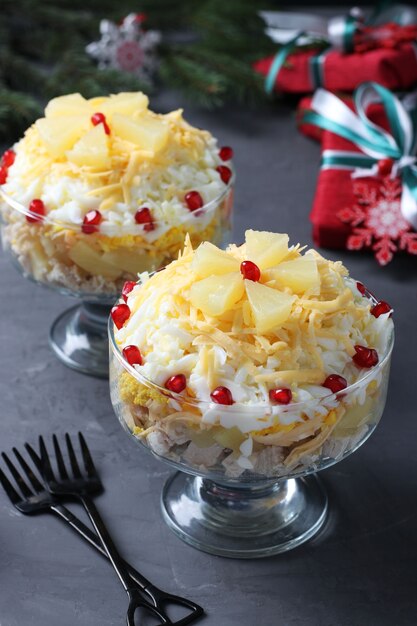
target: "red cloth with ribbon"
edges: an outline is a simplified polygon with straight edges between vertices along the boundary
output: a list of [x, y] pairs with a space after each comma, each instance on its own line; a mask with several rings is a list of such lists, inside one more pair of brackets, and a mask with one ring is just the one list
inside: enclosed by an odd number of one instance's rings
[[[339, 91], [352, 92], [362, 82], [373, 81], [393, 90], [399, 90], [408, 89], [417, 83], [417, 44], [399, 43], [396, 48], [378, 48], [363, 52], [346, 53], [333, 49], [325, 53], [322, 60], [323, 66], [322, 75], [324, 80], [321, 86], [331, 91]], [[301, 50], [288, 55], [284, 65], [278, 73], [275, 79], [275, 91], [297, 94], [310, 93], [318, 86], [313, 84], [311, 65], [311, 58], [318, 54], [318, 50]], [[267, 76], [274, 57], [270, 57], [257, 61], [254, 65], [254, 69], [262, 75]]]
[[[397, 250], [402, 249], [412, 254], [417, 254], [417, 235], [402, 215], [400, 210], [401, 182], [398, 178], [391, 179], [389, 163], [387, 169], [374, 176], [352, 178], [352, 170], [332, 168], [320, 170], [310, 218], [313, 225], [313, 239], [318, 246], [327, 248], [356, 250], [367, 249], [373, 250], [378, 261], [382, 265], [388, 264]], [[301, 99], [299, 106], [299, 130], [308, 137], [321, 141], [322, 153], [326, 150], [342, 150], [359, 153], [360, 149], [351, 142], [331, 132], [301, 122], [302, 113], [309, 108], [311, 97]], [[371, 104], [366, 111], [371, 121], [389, 131], [387, 119], [381, 104]], [[344, 102], [353, 110], [353, 100], [345, 97]]]

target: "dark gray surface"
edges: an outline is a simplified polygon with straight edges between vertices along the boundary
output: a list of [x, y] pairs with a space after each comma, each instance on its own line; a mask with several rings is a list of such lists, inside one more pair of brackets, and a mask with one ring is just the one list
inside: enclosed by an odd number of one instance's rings
[[[414, 626], [417, 622], [417, 554], [416, 389], [417, 258], [402, 258], [383, 270], [368, 255], [328, 253], [333, 258], [342, 257], [353, 275], [394, 306], [397, 335], [387, 408], [381, 424], [368, 443], [343, 463], [322, 473], [330, 495], [331, 511], [327, 529], [309, 544], [283, 556], [254, 561], [227, 560], [200, 553], [177, 539], [163, 523], [159, 508], [159, 493], [170, 470], [135, 445], [121, 429], [112, 411], [106, 383], [70, 371], [58, 362], [47, 345], [48, 330], [56, 315], [71, 304], [68, 299], [37, 287], [19, 276], [3, 255], [0, 259], [1, 321], [1, 426], [1, 449], [36, 441], [37, 434], [84, 430], [107, 489], [97, 502], [125, 557], [161, 586], [193, 598], [204, 606], [208, 615], [201, 623], [208, 626], [347, 626]], [[15, 512], [0, 492], [0, 626], [117, 626], [125, 623], [126, 597], [111, 568], [58, 521], [47, 516], [30, 519]], [[272, 108], [209, 113], [186, 108], [189, 121], [210, 130], [224, 143], [235, 147], [237, 173], [235, 239], [240, 242], [247, 227], [289, 232], [292, 242], [312, 243], [308, 218], [319, 164], [319, 148], [296, 131], [294, 107], [286, 103]], [[173, 97], [158, 98], [161, 109], [179, 105]]]

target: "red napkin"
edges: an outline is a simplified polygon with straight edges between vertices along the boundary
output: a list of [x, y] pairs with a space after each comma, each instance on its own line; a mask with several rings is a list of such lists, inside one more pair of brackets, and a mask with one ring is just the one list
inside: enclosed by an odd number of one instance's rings
[[[348, 54], [335, 50], [329, 51], [324, 57], [324, 87], [331, 91], [339, 91], [352, 92], [361, 82], [374, 81], [390, 89], [396, 90], [409, 89], [417, 80], [417, 54], [412, 43], [399, 44], [397, 48], [380, 48], [367, 51]], [[288, 56], [286, 62], [277, 75], [275, 82], [275, 91], [294, 93], [312, 93], [315, 88], [311, 78], [310, 59], [319, 52], [310, 49], [297, 51]], [[266, 77], [274, 57], [269, 57], [258, 61], [254, 65], [255, 70]]]
[[[372, 249], [379, 263], [383, 266], [390, 261], [397, 250], [402, 249], [417, 255], [417, 235], [403, 217], [400, 210], [401, 184], [400, 179], [391, 179], [389, 171], [378, 175], [352, 179], [352, 170], [332, 169], [324, 169], [319, 172], [314, 201], [310, 217], [313, 227], [313, 239], [318, 246], [329, 248], [358, 250], [363, 249]], [[353, 143], [328, 131], [301, 122], [302, 111], [309, 108], [310, 98], [304, 98], [299, 105], [300, 122], [299, 127], [304, 134], [321, 142], [322, 150], [342, 150], [361, 152]], [[380, 104], [371, 104], [367, 111], [368, 117], [379, 126], [389, 130], [385, 114]], [[344, 101], [353, 109], [352, 98]]]

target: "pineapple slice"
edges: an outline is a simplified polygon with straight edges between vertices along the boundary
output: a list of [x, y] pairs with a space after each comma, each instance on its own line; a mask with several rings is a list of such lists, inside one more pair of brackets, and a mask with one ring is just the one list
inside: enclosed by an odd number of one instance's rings
[[291, 313], [292, 305], [296, 297], [276, 290], [256, 282], [246, 280], [244, 281], [248, 299], [252, 309], [252, 313], [256, 328], [259, 333], [265, 333], [281, 325], [287, 320]]
[[109, 154], [108, 138], [105, 132], [104, 124], [99, 124], [90, 130], [74, 145], [73, 149], [67, 152], [67, 159], [78, 166], [87, 166], [92, 167], [98, 170], [105, 170], [111, 168], [111, 161]]
[[194, 283], [191, 287], [190, 292], [190, 300], [193, 306], [200, 309], [205, 313], [212, 316], [216, 316], [220, 315], [231, 308], [244, 295], [244, 286], [241, 274], [237, 271], [219, 276], [211, 276]]
[[215, 432], [214, 437], [215, 441], [224, 448], [232, 449], [235, 453], [239, 451], [240, 446], [247, 437], [248, 436], [241, 432], [236, 426], [229, 429], [222, 428]]
[[192, 261], [191, 266], [197, 277], [202, 278], [214, 275], [219, 275], [239, 271], [239, 261], [224, 251], [218, 248], [210, 242], [204, 242], [196, 250]]
[[49, 118], [79, 115], [85, 114], [87, 116], [91, 116], [93, 112], [92, 108], [89, 102], [78, 93], [75, 93], [51, 99], [45, 109], [45, 116]]
[[44, 277], [45, 273], [48, 269], [48, 259], [46, 255], [44, 250], [39, 242], [33, 241], [28, 252], [30, 258], [31, 264], [31, 269], [33, 277], [37, 280], [41, 281]]
[[295, 293], [299, 294], [309, 289], [320, 290], [320, 278], [316, 260], [311, 256], [304, 256], [297, 259], [285, 262], [264, 272], [263, 277], [267, 280], [272, 279], [278, 281], [280, 285], [288, 287]]
[[148, 108], [149, 100], [147, 96], [140, 92], [123, 92], [115, 95], [112, 95], [103, 102], [97, 110], [103, 113], [107, 118], [111, 119], [114, 113], [119, 113], [128, 116], [132, 116], [134, 113], [143, 111]]
[[93, 111], [93, 113], [102, 111], [101, 110], [101, 106], [108, 101], [108, 97], [101, 96], [99, 97], [89, 98], [88, 102], [90, 106]]
[[159, 120], [144, 116], [136, 121], [128, 117], [119, 113], [114, 113], [112, 120], [112, 130], [121, 139], [137, 145], [142, 149], [155, 153], [164, 148], [168, 140], [169, 127]]
[[146, 254], [141, 254], [134, 250], [122, 249], [105, 252], [102, 257], [103, 261], [107, 262], [115, 267], [132, 274], [136, 274], [141, 272], [154, 270], [157, 259]]
[[197, 447], [202, 448], [206, 448], [214, 445], [215, 441], [213, 436], [216, 429], [211, 428], [210, 430], [202, 431], [195, 431], [197, 432], [191, 431], [190, 434], [190, 439]]
[[261, 231], [247, 230], [245, 234], [246, 250], [247, 258], [257, 264], [261, 270], [277, 265], [288, 253], [288, 235], [273, 233], [265, 231]]
[[336, 436], [345, 436], [355, 434], [360, 426], [372, 419], [374, 407], [375, 398], [369, 395], [366, 399], [363, 405], [355, 405], [348, 409], [334, 430]]
[[76, 116], [64, 116], [53, 118], [42, 118], [38, 120], [35, 125], [41, 138], [50, 154], [55, 157], [63, 157], [66, 151], [72, 148], [73, 146], [82, 135], [89, 130], [91, 123], [87, 116], [78, 115]]
[[89, 245], [83, 241], [78, 241], [71, 249], [69, 252], [69, 256], [72, 261], [91, 275], [102, 275], [110, 279], [116, 279], [121, 275], [122, 271], [120, 268], [115, 267], [101, 257], [102, 256]]

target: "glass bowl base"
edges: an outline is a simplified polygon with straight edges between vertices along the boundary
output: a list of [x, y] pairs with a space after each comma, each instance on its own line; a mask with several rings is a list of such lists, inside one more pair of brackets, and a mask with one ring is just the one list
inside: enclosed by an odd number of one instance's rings
[[107, 329], [108, 318], [111, 307], [107, 304], [103, 304], [84, 302], [63, 312], [54, 322], [50, 330], [49, 341], [52, 348], [59, 359], [67, 366], [82, 373], [101, 378], [108, 378], [109, 372], [108, 340]]
[[326, 493], [319, 478], [314, 475], [298, 478], [282, 479], [278, 482], [264, 484], [260, 486], [255, 484], [228, 485], [178, 472], [169, 478], [164, 486], [161, 503], [164, 518], [169, 527], [185, 542], [202, 551], [221, 556], [237, 558], [260, 558], [288, 551], [312, 538], [325, 523], [328, 505]]

